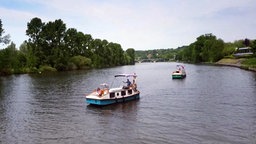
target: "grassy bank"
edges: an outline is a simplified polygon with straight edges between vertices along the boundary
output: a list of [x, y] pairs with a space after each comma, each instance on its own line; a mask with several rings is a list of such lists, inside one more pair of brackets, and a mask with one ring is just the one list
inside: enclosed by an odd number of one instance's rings
[[241, 62], [243, 68], [244, 67], [247, 69], [251, 70], [256, 71], [256, 58], [249, 58], [251, 59], [247, 59]]
[[238, 59], [234, 58], [224, 58], [219, 61], [215, 63], [218, 65], [222, 65], [231, 66], [237, 67], [248, 70], [256, 71], [256, 58], [236, 58]]

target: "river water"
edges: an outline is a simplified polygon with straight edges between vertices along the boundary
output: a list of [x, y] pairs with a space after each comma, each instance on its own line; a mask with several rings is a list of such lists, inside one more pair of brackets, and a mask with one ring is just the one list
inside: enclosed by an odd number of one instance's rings
[[[112, 68], [83, 71], [62, 72], [47, 74], [34, 74], [14, 75], [0, 78], [0, 143], [5, 144], [23, 143], [28, 144], [41, 144], [88, 143], [92, 144], [107, 143], [111, 144], [115, 143], [146, 144], [197, 144], [201, 143], [208, 144], [256, 144], [256, 73], [232, 67], [218, 66], [197, 65], [185, 64], [187, 76], [184, 80], [172, 80], [171, 73], [176, 67], [176, 63], [142, 63], [131, 66], [125, 66]], [[111, 84], [114, 79], [113, 75], [123, 73], [133, 73], [134, 71], [138, 76], [137, 81], [141, 96], [139, 100], [118, 104], [102, 107], [97, 107], [89, 105], [85, 102], [85, 94], [88, 94], [100, 84], [105, 82]]]

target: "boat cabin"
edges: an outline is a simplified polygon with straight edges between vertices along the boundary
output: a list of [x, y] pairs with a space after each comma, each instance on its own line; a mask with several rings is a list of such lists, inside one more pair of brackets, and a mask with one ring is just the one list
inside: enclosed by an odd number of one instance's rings
[[110, 98], [113, 98], [121, 96], [124, 97], [122, 96], [132, 95], [133, 94], [133, 90], [131, 89], [121, 89], [117, 91], [114, 91], [110, 90], [109, 94]]

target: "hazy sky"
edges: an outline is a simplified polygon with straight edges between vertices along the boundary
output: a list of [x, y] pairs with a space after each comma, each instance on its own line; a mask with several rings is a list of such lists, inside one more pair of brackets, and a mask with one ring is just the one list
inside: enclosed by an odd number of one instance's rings
[[60, 18], [65, 23], [67, 28], [74, 28], [86, 34], [90, 34], [94, 38], [106, 39], [107, 41], [121, 44], [123, 49], [132, 48], [136, 50], [143, 50], [167, 48], [175, 48], [192, 43], [202, 34], [211, 33], [227, 42], [232, 42], [236, 40], [248, 38], [251, 39], [256, 39], [256, 0], [167, 0], [0, 0], [0, 15], [5, 33], [11, 35], [11, 40], [19, 47], [22, 42], [29, 38], [24, 34], [27, 28], [27, 24], [32, 18], [36, 17], [40, 18], [43, 22], [53, 21]]

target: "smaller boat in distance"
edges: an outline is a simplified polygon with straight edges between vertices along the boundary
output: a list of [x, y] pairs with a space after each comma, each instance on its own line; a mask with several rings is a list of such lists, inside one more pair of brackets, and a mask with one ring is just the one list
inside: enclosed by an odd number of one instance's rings
[[[127, 81], [122, 83], [126, 83], [126, 85], [124, 86], [122, 85], [118, 87], [110, 88], [109, 89], [108, 84], [105, 83], [100, 85], [103, 88], [98, 88], [88, 95], [86, 95], [86, 102], [89, 104], [94, 105], [98, 105], [100, 106], [112, 104], [122, 102], [138, 99], [139, 99], [140, 91], [137, 90], [137, 85], [136, 81], [137, 75], [135, 74], [120, 74], [113, 76], [116, 78], [126, 78]], [[131, 83], [129, 79], [130, 78], [132, 78], [133, 79]]]
[[177, 65], [176, 68], [176, 70], [172, 72], [172, 79], [182, 79], [186, 77], [185, 67], [182, 65]]

